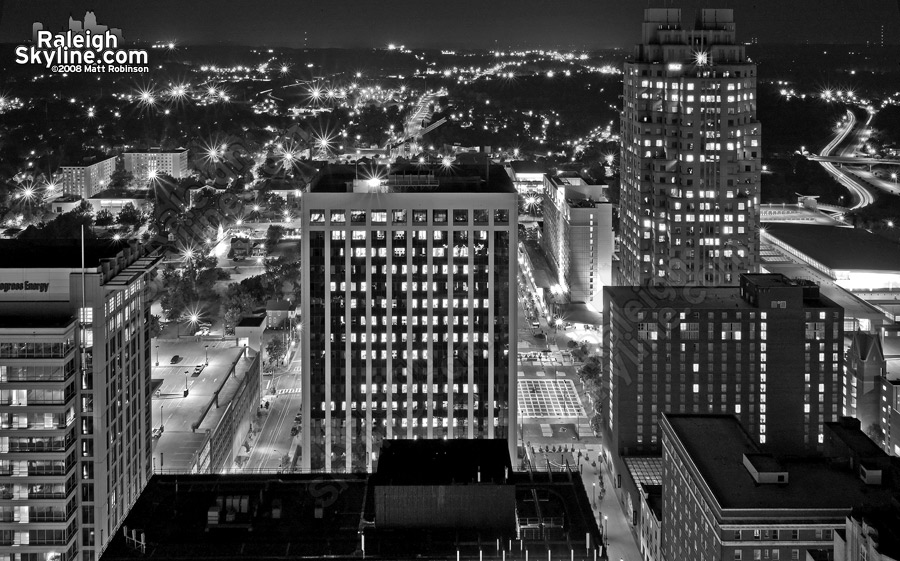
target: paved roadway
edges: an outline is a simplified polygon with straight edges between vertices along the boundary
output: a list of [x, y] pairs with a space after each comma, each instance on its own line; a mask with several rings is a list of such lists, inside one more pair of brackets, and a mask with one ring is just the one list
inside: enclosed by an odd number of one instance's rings
[[[848, 109], [845, 123], [834, 138], [823, 149], [820, 155], [824, 157], [831, 156], [833, 152], [843, 145], [838, 154], [843, 157], [852, 157], [863, 142], [866, 131], [874, 115], [873, 111], [868, 113], [868, 118], [865, 124], [860, 125], [854, 113]], [[855, 176], [845, 169], [827, 161], [819, 161], [824, 169], [838, 182], [847, 188], [853, 196], [856, 202], [852, 209], [858, 209], [874, 203], [874, 196], [867, 187], [860, 182]]]
[[301, 396], [300, 358], [298, 353], [286, 368], [274, 376], [268, 375], [264, 377], [264, 392], [270, 407], [264, 415], [262, 430], [251, 444], [250, 455], [244, 467], [244, 471], [251, 472], [257, 470], [274, 470], [286, 468], [282, 460], [286, 454], [292, 459], [296, 447], [300, 442], [299, 434], [291, 437], [291, 429], [294, 425], [295, 416], [300, 412], [302, 403]]

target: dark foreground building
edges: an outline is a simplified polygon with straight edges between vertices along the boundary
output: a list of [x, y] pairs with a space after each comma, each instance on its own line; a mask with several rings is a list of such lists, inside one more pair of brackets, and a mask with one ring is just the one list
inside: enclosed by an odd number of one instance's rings
[[[143, 558], [166, 559], [236, 559], [361, 558], [402, 559], [422, 557], [430, 559], [484, 558], [503, 559], [547, 559], [548, 552], [555, 559], [593, 560], [599, 535], [579, 474], [567, 472], [546, 473], [512, 472], [505, 440], [461, 441], [418, 441], [386, 443], [377, 474], [318, 474], [154, 476], [102, 558], [107, 561]], [[467, 497], [469, 513], [460, 508], [446, 508]], [[446, 518], [453, 512], [452, 525]]]

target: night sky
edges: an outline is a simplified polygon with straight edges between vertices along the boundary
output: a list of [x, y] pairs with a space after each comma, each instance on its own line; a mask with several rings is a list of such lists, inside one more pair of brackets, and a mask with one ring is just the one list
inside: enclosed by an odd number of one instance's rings
[[643, 7], [667, 5], [691, 9], [698, 7], [735, 7], [739, 38], [744, 42], [756, 37], [760, 43], [808, 42], [817, 43], [853, 43], [878, 42], [884, 24], [886, 44], [900, 44], [900, 11], [897, 0], [723, 0], [645, 1], [635, 0], [203, 0], [1, 0], [0, 42], [19, 42], [30, 37], [31, 23], [37, 19], [53, 31], [63, 27], [70, 13], [81, 19], [86, 9], [94, 10], [101, 24], [122, 28], [126, 40], [175, 40], [183, 44], [213, 44], [224, 40], [233, 44], [304, 47], [304, 36], [309, 47], [380, 47], [392, 42], [410, 47], [485, 48], [497, 47], [593, 47], [630, 46], [639, 40]]

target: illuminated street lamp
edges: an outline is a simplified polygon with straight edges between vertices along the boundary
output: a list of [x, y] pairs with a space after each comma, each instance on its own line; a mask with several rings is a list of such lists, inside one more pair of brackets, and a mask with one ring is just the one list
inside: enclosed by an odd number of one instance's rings
[[208, 365], [209, 363], [208, 354], [209, 344], [205, 345], [205, 365]]

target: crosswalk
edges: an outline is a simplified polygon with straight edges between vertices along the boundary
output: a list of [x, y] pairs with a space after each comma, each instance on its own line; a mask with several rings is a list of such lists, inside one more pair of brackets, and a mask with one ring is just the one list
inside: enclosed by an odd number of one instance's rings
[[299, 394], [301, 392], [301, 388], [284, 388], [276, 390], [276, 394], [280, 395], [287, 394], [291, 394], [295, 393]]

